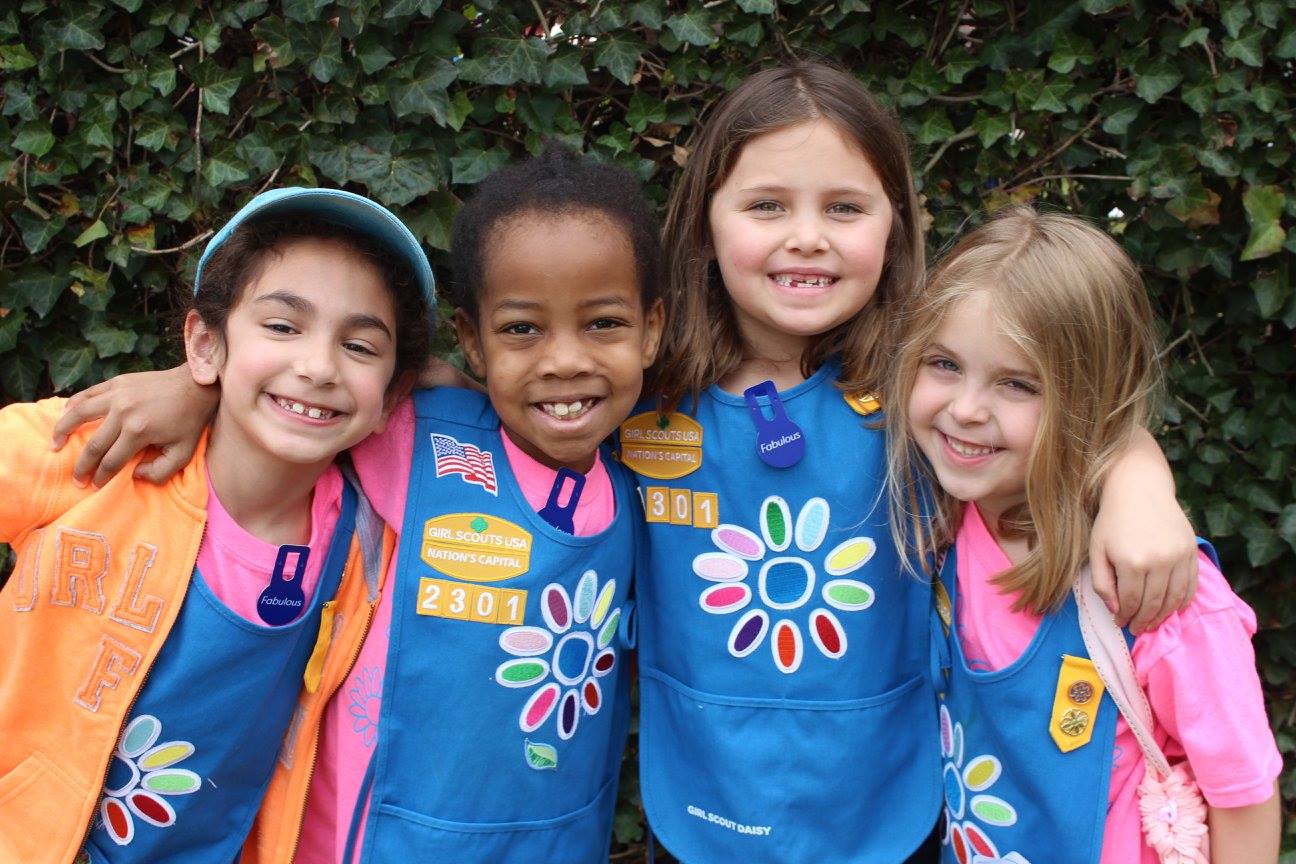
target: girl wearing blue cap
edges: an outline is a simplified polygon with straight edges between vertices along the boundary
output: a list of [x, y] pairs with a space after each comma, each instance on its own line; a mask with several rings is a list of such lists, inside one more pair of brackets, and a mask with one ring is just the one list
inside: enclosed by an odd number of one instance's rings
[[220, 403], [195, 459], [162, 487], [123, 474], [96, 490], [72, 482], [70, 458], [47, 447], [64, 400], [10, 405], [0, 411], [0, 539], [19, 553], [19, 567], [0, 595], [0, 653], [8, 659], [0, 708], [0, 860], [33, 862], [124, 862], [228, 862], [238, 853], [255, 815], [295, 708], [308, 660], [328, 648], [337, 610], [372, 599], [382, 564], [382, 525], [334, 462], [336, 455], [383, 426], [402, 389], [426, 358], [431, 272], [418, 244], [394, 216], [372, 201], [348, 193], [293, 189], [258, 195], [211, 241], [200, 262], [183, 338], [193, 382], [220, 385]]

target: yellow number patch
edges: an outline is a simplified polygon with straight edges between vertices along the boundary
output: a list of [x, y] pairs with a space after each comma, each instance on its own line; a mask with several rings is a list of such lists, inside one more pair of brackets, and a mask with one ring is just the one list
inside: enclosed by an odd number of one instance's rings
[[525, 590], [504, 589], [434, 578], [421, 578], [416, 612], [421, 615], [512, 626], [523, 624], [527, 595]]
[[646, 487], [644, 491], [647, 522], [680, 525], [708, 529], [714, 528], [719, 524], [718, 499], [717, 493], [692, 491], [688, 489], [665, 487]]

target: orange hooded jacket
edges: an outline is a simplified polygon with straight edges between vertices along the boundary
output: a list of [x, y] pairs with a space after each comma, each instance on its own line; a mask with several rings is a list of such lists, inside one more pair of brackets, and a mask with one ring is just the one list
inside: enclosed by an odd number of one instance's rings
[[[114, 749], [131, 707], [177, 616], [192, 575], [205, 524], [208, 489], [203, 440], [189, 465], [160, 487], [133, 478], [134, 461], [99, 490], [72, 483], [72, 463], [91, 433], [79, 430], [60, 453], [50, 451], [51, 429], [63, 411], [64, 399], [0, 408], [0, 539], [18, 552], [16, 568], [0, 593], [0, 861], [59, 864], [73, 861], [89, 830]], [[309, 760], [297, 757], [296, 742], [350, 669], [376, 605], [394, 535], [371, 524], [354, 538], [339, 593], [326, 607], [296, 714], [270, 788], [289, 781], [308, 783]]]

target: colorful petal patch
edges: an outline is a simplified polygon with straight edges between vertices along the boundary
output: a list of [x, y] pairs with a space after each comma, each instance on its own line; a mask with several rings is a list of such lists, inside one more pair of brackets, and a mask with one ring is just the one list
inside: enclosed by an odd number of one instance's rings
[[592, 628], [600, 627], [608, 613], [615, 593], [616, 583], [615, 579], [610, 579], [604, 586], [600, 593], [596, 602], [590, 624]]
[[841, 624], [832, 613], [824, 609], [814, 609], [810, 615], [810, 635], [822, 654], [832, 659], [838, 659], [845, 654], [847, 647], [847, 641], [845, 632]]
[[124, 804], [118, 798], [106, 797], [101, 802], [100, 810], [106, 831], [111, 839], [119, 845], [127, 845], [133, 840], [135, 831], [132, 817]]
[[558, 735], [564, 740], [570, 739], [575, 733], [580, 716], [579, 697], [575, 690], [569, 690], [563, 696], [559, 710], [558, 725]]
[[868, 608], [874, 602], [875, 596], [873, 590], [865, 583], [857, 580], [847, 579], [838, 579], [827, 582], [823, 587], [822, 596], [824, 601], [835, 608], [844, 611], [858, 611]]
[[502, 633], [499, 640], [501, 648], [512, 655], [522, 657], [538, 656], [546, 653], [552, 648], [554, 640], [550, 632], [544, 628], [528, 626], [510, 627]]
[[167, 827], [175, 822], [175, 812], [172, 806], [163, 799], [150, 793], [137, 790], [129, 795], [126, 800], [128, 807], [133, 814], [148, 823], [157, 827]]
[[791, 541], [791, 513], [786, 501], [778, 496], [771, 496], [765, 499], [761, 509], [761, 529], [764, 540], [770, 550], [780, 552], [788, 548]]
[[161, 724], [155, 716], [145, 714], [139, 716], [130, 722], [124, 731], [121, 742], [118, 748], [123, 755], [129, 757], [136, 757], [154, 744], [161, 732]]
[[876, 550], [876, 544], [871, 538], [863, 537], [854, 537], [836, 546], [825, 558], [824, 568], [827, 573], [834, 576], [844, 575], [860, 568], [871, 559]]
[[769, 560], [762, 566], [758, 582], [761, 599], [771, 609], [795, 609], [804, 604], [813, 591], [815, 576], [813, 567], [803, 559], [791, 557], [782, 557]]
[[602, 696], [601, 689], [596, 679], [591, 678], [586, 680], [581, 690], [581, 694], [582, 704], [587, 714], [592, 715], [596, 714], [601, 706], [602, 702]]
[[550, 672], [548, 662], [542, 659], [534, 658], [523, 658], [505, 661], [497, 669], [495, 677], [496, 682], [503, 686], [513, 688], [529, 686], [544, 678]]
[[1002, 773], [1002, 767], [1000, 761], [992, 755], [983, 755], [970, 760], [963, 772], [963, 781], [970, 791], [979, 792], [988, 788], [996, 782]]
[[985, 823], [999, 827], [1009, 827], [1017, 822], [1017, 814], [1014, 808], [1004, 800], [994, 796], [982, 794], [972, 797], [970, 808], [972, 814]]
[[999, 857], [997, 849], [984, 832], [972, 823], [965, 823], [963, 827], [969, 851], [975, 855], [980, 855], [995, 858]]
[[144, 789], [161, 794], [170, 795], [191, 794], [201, 789], [201, 780], [195, 772], [185, 769], [169, 768], [151, 772], [142, 779], [141, 785]]
[[600, 652], [595, 658], [592, 665], [593, 675], [597, 677], [603, 677], [612, 671], [615, 665], [615, 659], [616, 657], [614, 649], [608, 648]]
[[776, 665], [780, 671], [789, 674], [795, 672], [800, 665], [803, 657], [803, 648], [801, 635], [799, 630], [793, 622], [786, 620], [781, 620], [774, 625], [771, 645]]
[[694, 560], [693, 565], [694, 573], [705, 580], [718, 582], [730, 582], [743, 580], [747, 576], [749, 568], [747, 562], [728, 553], [712, 552], [698, 554]]
[[725, 551], [744, 559], [754, 561], [760, 560], [765, 554], [764, 544], [755, 534], [748, 530], [739, 526], [728, 524], [723, 524], [712, 530], [712, 539], [716, 546]]
[[556, 748], [549, 744], [524, 739], [524, 755], [527, 765], [536, 770], [556, 770], [558, 763], [558, 757]]
[[619, 608], [612, 612], [598, 634], [597, 640], [598, 648], [601, 649], [606, 648], [611, 642], [616, 633], [620, 621], [621, 611]]
[[131, 843], [137, 831], [136, 820], [163, 829], [176, 822], [176, 811], [164, 796], [189, 795], [202, 789], [202, 779], [193, 771], [175, 766], [196, 752], [194, 745], [187, 741], [172, 741], [156, 744], [162, 733], [162, 724], [155, 716], [146, 714], [133, 719], [125, 728], [111, 759], [99, 810], [104, 829], [115, 844], [124, 845]]
[[769, 625], [769, 616], [763, 609], [755, 609], [743, 615], [733, 627], [728, 642], [728, 649], [731, 655], [738, 657], [744, 657], [750, 654], [758, 648], [766, 633]]
[[970, 864], [970, 854], [966, 844], [964, 833], [961, 825], [954, 825], [951, 830], [950, 844], [959, 863], [960, 864]]
[[827, 533], [830, 519], [830, 507], [825, 499], [816, 497], [809, 500], [803, 506], [797, 518], [796, 527], [796, 545], [803, 552], [815, 551], [822, 542]]
[[966, 800], [964, 789], [960, 781], [958, 769], [955, 765], [947, 763], [943, 770], [943, 782], [947, 807], [952, 818], [959, 819], [963, 818]]
[[744, 584], [717, 584], [703, 591], [699, 598], [699, 602], [703, 610], [715, 614], [722, 614], [732, 612], [745, 607], [750, 602], [752, 595], [751, 589]]
[[522, 731], [528, 733], [536, 730], [547, 720], [557, 703], [561, 688], [556, 683], [550, 682], [537, 690], [527, 701], [521, 712], [519, 724]]
[[942, 756], [948, 758], [952, 756], [953, 752], [952, 727], [952, 722], [950, 714], [946, 705], [942, 704], [939, 711], [940, 730], [942, 749]]
[[138, 762], [139, 768], [144, 772], [167, 767], [176, 763], [193, 754], [195, 748], [190, 742], [171, 742], [152, 749], [139, 758]]
[[541, 606], [542, 616], [552, 632], [557, 633], [564, 633], [570, 628], [572, 621], [570, 601], [566, 592], [562, 585], [558, 583], [551, 583], [543, 590], [541, 598]]
[[574, 602], [574, 618], [577, 623], [584, 623], [589, 617], [593, 610], [597, 586], [597, 573], [591, 570], [584, 573], [577, 587]]

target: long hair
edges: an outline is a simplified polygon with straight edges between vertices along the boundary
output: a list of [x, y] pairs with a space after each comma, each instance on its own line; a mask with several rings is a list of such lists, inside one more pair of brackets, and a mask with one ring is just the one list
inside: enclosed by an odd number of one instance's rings
[[923, 246], [906, 139], [896, 117], [876, 101], [852, 75], [821, 63], [800, 63], [758, 71], [720, 101], [692, 143], [692, 151], [670, 198], [664, 228], [667, 315], [661, 359], [649, 377], [648, 392], [661, 398], [666, 407], [674, 407], [686, 393], [695, 395], [739, 366], [743, 358], [743, 346], [730, 301], [711, 255], [708, 217], [710, 197], [726, 179], [748, 140], [803, 122], [824, 119], [858, 147], [879, 176], [893, 212], [884, 268], [869, 307], [812, 341], [801, 358], [802, 370], [807, 375], [832, 355], [842, 358], [841, 386], [848, 391], [877, 392], [884, 381], [889, 328], [897, 304], [911, 294], [923, 270]]
[[993, 580], [1001, 589], [1017, 594], [1015, 608], [1042, 613], [1058, 608], [1087, 557], [1089, 535], [1105, 473], [1138, 428], [1147, 424], [1160, 378], [1158, 339], [1146, 291], [1135, 265], [1112, 238], [1079, 218], [1018, 207], [1005, 211], [962, 238], [932, 272], [922, 292], [906, 312], [886, 401], [893, 533], [897, 542], [914, 549], [918, 560], [931, 561], [956, 535], [964, 504], [939, 488], [908, 427], [907, 410], [924, 354], [951, 308], [973, 293], [986, 292], [995, 320], [983, 324], [1000, 328], [1034, 368], [1042, 385], [1042, 410], [1026, 469], [1026, 506], [1004, 514], [996, 533], [1026, 535], [1032, 543], [1027, 558]]

